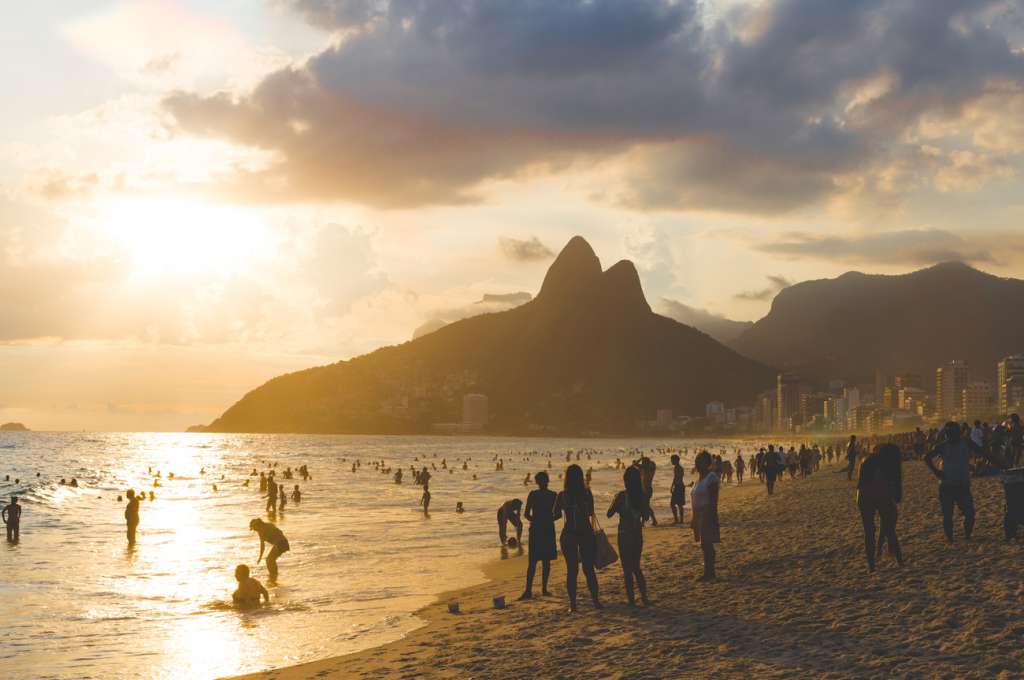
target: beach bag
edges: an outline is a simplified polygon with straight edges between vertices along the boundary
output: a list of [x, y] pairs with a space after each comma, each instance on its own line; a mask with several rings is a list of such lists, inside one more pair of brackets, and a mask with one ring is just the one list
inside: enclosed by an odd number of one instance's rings
[[615, 563], [618, 559], [618, 555], [612, 546], [606, 534], [595, 517], [596, 530], [594, 534], [595, 540], [595, 567], [599, 569], [603, 569]]

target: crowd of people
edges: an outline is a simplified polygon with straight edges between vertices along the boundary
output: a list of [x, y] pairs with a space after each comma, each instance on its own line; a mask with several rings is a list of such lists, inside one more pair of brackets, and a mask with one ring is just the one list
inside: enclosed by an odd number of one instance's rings
[[[703, 567], [696, 580], [704, 582], [716, 579], [716, 544], [720, 541], [718, 502], [721, 486], [756, 480], [773, 496], [779, 483], [805, 478], [819, 472], [823, 463], [842, 466], [836, 471], [856, 483], [858, 508], [864, 531], [864, 554], [870, 572], [886, 550], [900, 567], [904, 562], [897, 531], [898, 507], [902, 499], [902, 467], [905, 461], [920, 460], [938, 479], [938, 500], [945, 539], [954, 541], [954, 510], [960, 510], [963, 538], [970, 540], [977, 519], [970, 479], [1019, 466], [1024, 452], [1024, 428], [1016, 414], [1001, 423], [948, 423], [942, 428], [912, 432], [788, 445], [768, 444], [744, 456], [742, 449], [695, 452], [692, 471], [697, 477], [687, 484], [683, 461], [687, 448], [623, 451], [605, 466], [622, 472], [622, 485], [605, 512], [607, 519], [618, 517], [617, 554], [612, 551], [599, 522], [591, 487], [594, 458], [607, 454], [595, 449], [569, 450], [565, 455], [567, 466], [558, 476], [562, 489], [550, 490], [553, 453], [523, 452], [522, 460], [529, 463], [537, 456], [547, 457], [546, 468], [525, 476], [523, 483], [536, 485], [524, 503], [518, 498], [506, 499], [495, 511], [501, 548], [523, 548], [524, 518], [528, 524], [526, 583], [520, 600], [532, 600], [537, 564], [541, 565], [541, 594], [548, 597], [551, 565], [561, 551], [566, 567], [566, 587], [571, 611], [577, 611], [577, 577], [582, 569], [594, 608], [602, 608], [596, 569], [619, 560], [629, 605], [651, 603], [642, 561], [645, 527], [658, 525], [653, 501], [657, 466], [652, 455], [668, 455], [673, 472], [667, 495], [674, 525], [683, 524], [689, 489], [690, 529], [703, 557]], [[267, 469], [259, 473], [254, 467], [242, 486], [258, 478], [258, 491], [265, 497], [268, 519], [253, 518], [248, 526], [261, 540], [257, 563], [265, 562], [271, 580], [278, 578], [278, 559], [291, 549], [287, 537], [273, 521], [290, 500], [297, 505], [304, 497], [297, 483], [289, 494], [278, 478], [276, 463], [266, 463]], [[447, 459], [422, 465], [417, 457], [408, 470], [416, 485], [422, 486], [421, 508], [429, 518], [431, 480], [434, 474], [469, 470], [469, 457], [449, 467]], [[248, 565], [238, 565], [234, 573], [239, 585], [232, 598], [240, 606], [256, 605], [269, 597], [263, 585], [251, 576]], [[140, 503], [147, 495], [129, 488], [124, 512], [128, 544], [134, 546], [140, 519]], [[22, 507], [15, 495], [1, 511], [9, 542], [19, 541]], [[1006, 539], [1015, 538], [1022, 519], [1008, 501], [1004, 521]], [[395, 484], [403, 484], [404, 472], [378, 460], [368, 463], [375, 471], [392, 477]], [[283, 480], [312, 479], [307, 465], [282, 470]], [[494, 455], [495, 471], [504, 471], [505, 459]], [[149, 469], [157, 488], [163, 473]], [[364, 466], [358, 458], [351, 463], [353, 474]], [[462, 515], [466, 506], [459, 500], [455, 512]]]

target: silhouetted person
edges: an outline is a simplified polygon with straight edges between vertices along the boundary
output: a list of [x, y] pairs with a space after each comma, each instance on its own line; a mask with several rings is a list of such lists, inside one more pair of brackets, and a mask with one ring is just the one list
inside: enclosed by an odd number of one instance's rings
[[[972, 452], [988, 460], [998, 467], [1002, 466], [1001, 462], [991, 456], [967, 437], [962, 436], [961, 426], [954, 422], [947, 422], [944, 428], [945, 441], [941, 442], [925, 455], [925, 463], [940, 481], [939, 490], [940, 507], [943, 518], [943, 528], [948, 541], [953, 542], [953, 506], [957, 506], [963, 516], [964, 537], [970, 540], [975, 521], [975, 510], [970, 484], [969, 458]], [[942, 469], [937, 469], [933, 461], [937, 457], [942, 458]]]
[[514, 499], [504, 502], [497, 512], [497, 519], [499, 530], [499, 538], [502, 545], [506, 545], [507, 541], [507, 526], [510, 522], [516, 530], [516, 545], [520, 544], [523, 527], [520, 515], [522, 507], [522, 501], [518, 499]]
[[650, 519], [653, 525], [657, 527], [657, 521], [656, 516], [650, 504], [653, 494], [654, 487], [653, 482], [657, 467], [654, 461], [646, 456], [641, 456], [638, 465], [640, 470], [642, 483], [650, 514]]
[[626, 468], [623, 478], [625, 489], [617, 494], [607, 512], [608, 518], [618, 513], [619, 519], [617, 539], [627, 598], [630, 606], [635, 606], [634, 579], [644, 605], [649, 605], [646, 583], [640, 564], [643, 547], [643, 524], [649, 516], [649, 504], [644, 493], [639, 470], [635, 467]]
[[890, 553], [902, 567], [903, 559], [896, 533], [897, 513], [897, 504], [901, 501], [902, 491], [901, 453], [899, 448], [891, 443], [878, 446], [861, 464], [858, 481], [858, 506], [864, 527], [865, 551], [869, 571], [874, 571], [876, 563], [875, 536], [875, 514], [878, 514], [880, 522], [880, 535], [877, 557], [880, 557], [882, 543], [888, 543]]
[[701, 545], [704, 561], [704, 571], [697, 581], [711, 581], [716, 579], [714, 544], [720, 542], [720, 533], [717, 507], [720, 484], [719, 476], [711, 470], [711, 456], [707, 451], [703, 451], [695, 457], [695, 464], [699, 477], [692, 490], [692, 525], [695, 541]]
[[429, 507], [431, 499], [431, 495], [429, 489], [429, 482], [430, 476], [425, 467], [421, 474], [421, 478], [423, 487], [423, 492], [420, 502], [423, 508], [423, 511], [425, 516], [429, 515]]
[[596, 542], [593, 529], [594, 501], [591, 492], [585, 487], [583, 470], [579, 465], [573, 464], [566, 469], [563, 490], [558, 494], [553, 515], [557, 517], [561, 516], [565, 518], [560, 539], [561, 548], [566, 562], [567, 572], [566, 586], [570, 601], [570, 612], [575, 612], [577, 607], [577, 579], [581, 563], [595, 608], [601, 609], [598, 585], [594, 564], [596, 549]]
[[10, 496], [10, 504], [6, 506], [0, 512], [0, 516], [6, 527], [6, 535], [7, 541], [12, 543], [17, 542], [20, 538], [20, 521], [23, 507], [19, 504], [16, 495]]
[[783, 455], [781, 449], [777, 452], [774, 448], [774, 445], [769, 445], [764, 458], [763, 468], [767, 490], [769, 495], [773, 495], [776, 481], [779, 474], [784, 466], [780, 459]]
[[735, 460], [735, 471], [737, 479], [737, 484], [740, 485], [742, 484], [746, 465], [741, 453], [737, 453], [737, 456]]
[[250, 530], [256, 531], [260, 539], [260, 550], [257, 563], [262, 561], [265, 548], [265, 544], [269, 543], [272, 547], [266, 559], [266, 563], [271, 579], [276, 579], [278, 572], [277, 559], [282, 555], [290, 550], [289, 542], [280, 529], [274, 524], [255, 518], [250, 523]]
[[670, 459], [673, 466], [673, 479], [670, 491], [670, 504], [674, 519], [674, 524], [679, 524], [684, 521], [685, 495], [684, 469], [680, 462], [680, 458], [677, 454], [673, 454]]
[[295, 504], [299, 504], [301, 501], [302, 495], [300, 490], [299, 485], [295, 484], [291, 496], [292, 500]]
[[265, 587], [257, 580], [251, 577], [249, 567], [245, 565], [238, 565], [235, 570], [235, 578], [238, 583], [238, 587], [232, 595], [232, 599], [235, 605], [241, 607], [258, 607], [262, 599], [269, 604], [269, 594]]
[[273, 513], [276, 509], [278, 498], [278, 493], [279, 491], [278, 486], [274, 481], [272, 475], [268, 480], [267, 489], [268, 493], [267, 497], [266, 510]]
[[857, 446], [856, 435], [851, 434], [846, 454], [847, 466], [846, 472], [848, 480], [852, 480], [853, 471], [856, 465], [857, 455]]
[[555, 504], [558, 496], [548, 488], [549, 478], [547, 472], [541, 471], [534, 475], [534, 480], [538, 488], [528, 494], [524, 515], [530, 523], [528, 538], [528, 565], [525, 589], [520, 599], [524, 600], [532, 598], [532, 587], [537, 562], [542, 562], [542, 594], [546, 596], [552, 595], [548, 590], [551, 561], [557, 558], [557, 551], [555, 533]]
[[135, 544], [136, 540], [136, 530], [140, 520], [139, 515], [139, 500], [136, 496], [134, 490], [129, 489], [126, 493], [128, 500], [124, 515], [127, 527], [127, 539], [130, 546]]

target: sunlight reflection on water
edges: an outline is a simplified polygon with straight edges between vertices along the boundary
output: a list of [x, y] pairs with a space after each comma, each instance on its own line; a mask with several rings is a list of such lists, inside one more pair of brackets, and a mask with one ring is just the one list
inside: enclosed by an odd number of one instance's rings
[[[411, 612], [430, 602], [436, 593], [482, 581], [479, 566], [498, 555], [494, 514], [501, 501], [525, 494], [523, 475], [546, 467], [548, 458], [525, 462], [520, 451], [553, 451], [553, 487], [567, 448], [604, 448], [592, 461], [595, 493], [599, 506], [621, 482], [611, 466], [620, 449], [665, 445], [656, 440], [608, 440], [144, 434], [3, 433], [0, 437], [0, 474], [22, 479], [19, 485], [0, 483], [0, 494], [20, 493], [24, 507], [21, 544], [4, 547], [4, 578], [0, 583], [7, 630], [0, 651], [0, 677], [212, 677], [275, 667], [358, 650], [396, 639], [418, 625]], [[302, 487], [303, 500], [275, 516], [293, 549], [280, 559], [281, 577], [271, 589], [271, 606], [243, 613], [229, 607], [235, 564], [250, 564], [255, 577], [266, 582], [266, 566], [255, 566], [259, 540], [247, 529], [250, 518], [264, 515], [256, 478], [248, 489], [242, 485], [253, 468], [263, 469], [263, 461], [278, 461], [279, 482]], [[122, 505], [115, 498], [128, 488], [155, 492], [157, 499], [143, 501], [137, 546], [127, 548]], [[426, 520], [416, 507], [421, 493], [408, 470], [416, 457], [439, 466], [444, 457], [455, 470], [433, 472], [431, 518]], [[407, 473], [401, 486], [368, 464], [381, 458]], [[307, 482], [280, 479], [280, 470], [307, 463], [314, 478]], [[668, 490], [667, 457], [660, 457], [659, 492]], [[78, 490], [57, 484], [61, 477], [79, 479]], [[494, 472], [494, 455], [505, 458], [505, 472]], [[451, 511], [460, 499], [467, 506], [464, 516]], [[671, 445], [695, 447], [698, 442], [675, 440]], [[364, 464], [356, 474], [350, 471], [355, 457]], [[469, 471], [460, 469], [463, 458], [472, 458]], [[160, 487], [153, 488], [153, 475], [161, 471]]]

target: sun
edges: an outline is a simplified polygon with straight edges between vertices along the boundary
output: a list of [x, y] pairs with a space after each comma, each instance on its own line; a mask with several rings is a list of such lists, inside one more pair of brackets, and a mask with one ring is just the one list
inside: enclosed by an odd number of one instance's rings
[[116, 251], [131, 263], [133, 270], [140, 276], [173, 276], [207, 274], [233, 274], [244, 270], [271, 247], [267, 224], [255, 210], [231, 205], [213, 204], [191, 200], [167, 199], [121, 200], [112, 206], [100, 225]]

